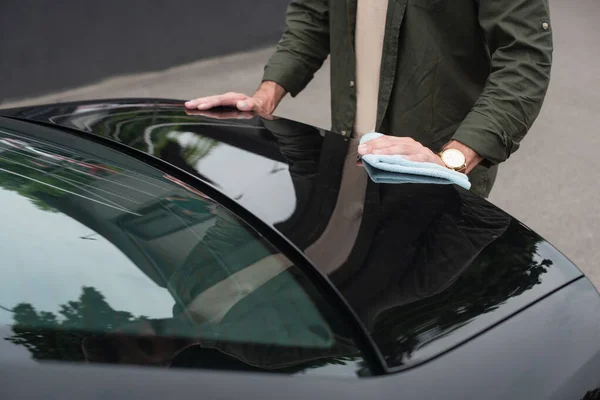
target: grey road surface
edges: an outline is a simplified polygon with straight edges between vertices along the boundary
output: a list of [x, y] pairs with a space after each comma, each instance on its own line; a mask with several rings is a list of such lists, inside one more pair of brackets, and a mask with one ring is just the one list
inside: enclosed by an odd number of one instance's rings
[[[555, 57], [551, 87], [542, 113], [520, 148], [502, 167], [490, 200], [513, 215], [548, 239], [576, 263], [600, 286], [600, 211], [600, 39], [600, 0], [551, 0], [552, 22], [555, 39]], [[75, 90], [17, 102], [0, 104], [0, 106], [20, 105], [94, 98], [145, 96], [185, 99], [228, 91], [251, 93], [259, 83], [264, 63], [273, 49], [267, 49], [180, 66], [164, 71], [115, 78]], [[326, 64], [306, 90], [295, 99], [286, 99], [277, 111], [278, 115], [302, 121], [326, 128], [330, 126], [328, 64]]]

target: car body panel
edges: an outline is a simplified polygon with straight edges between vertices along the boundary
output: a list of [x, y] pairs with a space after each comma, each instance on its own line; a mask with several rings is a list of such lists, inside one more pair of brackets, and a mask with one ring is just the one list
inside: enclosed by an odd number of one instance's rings
[[[62, 398], [163, 398], [196, 396], [200, 393], [203, 399], [227, 399], [250, 398], [279, 399], [283, 392], [288, 399], [323, 398], [331, 399], [396, 398], [409, 400], [441, 398], [455, 400], [470, 398], [503, 399], [549, 399], [554, 400], [595, 399], [600, 385], [600, 321], [598, 317], [600, 309], [595, 288], [587, 280], [582, 278], [472, 341], [469, 346], [448, 353], [431, 362], [399, 374], [361, 380], [341, 379], [311, 379], [260, 374], [244, 374], [195, 371], [165, 371], [147, 368], [112, 368], [97, 366], [82, 368], [78, 366], [45, 364], [35, 365], [19, 362], [0, 361], [0, 393], [9, 398], [47, 399], [50, 393]], [[23, 385], [23, 376], [36, 385]]]
[[[539, 299], [581, 277], [581, 272], [540, 236], [489, 203], [459, 188], [436, 185], [390, 185], [385, 189], [370, 183], [357, 211], [337, 221], [343, 225], [353, 218], [360, 220], [358, 232], [328, 239], [326, 247], [337, 253], [351, 252], [342, 266], [332, 271], [331, 265], [311, 256], [310, 246], [324, 236], [339, 204], [345, 202], [339, 200], [346, 159], [352, 151], [353, 140], [297, 122], [250, 115], [245, 119], [223, 118], [220, 112], [204, 115], [186, 113], [179, 101], [131, 99], [55, 105], [4, 111], [7, 115], [50, 123], [104, 137], [159, 158], [217, 187], [304, 251], [320, 271], [327, 275], [361, 318], [385, 358], [388, 370], [395, 371], [413, 367], [449, 350], [508, 318]], [[179, 153], [188, 155], [177, 159], [159, 147], [169, 138], [179, 144]], [[407, 225], [399, 231], [390, 230], [394, 237], [376, 235], [386, 220], [397, 221], [394, 226]], [[378, 241], [385, 261], [373, 260], [368, 248], [376, 246]], [[394, 258], [395, 246], [406, 248]], [[397, 261], [396, 271], [388, 266]], [[395, 281], [398, 285], [388, 286], [387, 281]]]
[[[281, 387], [299, 398], [312, 397], [350, 398], [369, 396], [384, 398], [402, 392], [402, 398], [576, 398], [600, 385], [596, 372], [600, 366], [599, 327], [600, 302], [596, 290], [575, 266], [542, 237], [485, 200], [452, 185], [377, 185], [367, 180], [363, 168], [356, 165], [355, 141], [305, 124], [267, 116], [243, 115], [236, 119], [221, 110], [204, 115], [185, 112], [181, 101], [158, 99], [122, 99], [50, 105], [0, 111], [0, 115], [66, 128], [77, 138], [109, 138], [112, 149], [147, 162], [160, 171], [166, 165], [190, 176], [185, 182], [232, 209], [247, 210], [246, 221], [259, 225], [262, 232], [270, 230], [286, 240], [273, 242], [286, 254], [301, 250], [309, 268], [316, 268], [336, 295], [341, 295], [370, 337], [364, 345], [375, 346], [371, 364], [382, 356], [384, 373], [402, 373], [361, 380], [300, 380], [249, 374], [236, 377], [248, 392], [265, 397], [264, 386]], [[219, 389], [232, 375], [184, 372], [159, 374], [152, 370], [144, 370], [76, 369], [81, 379], [101, 377], [87, 389], [71, 388], [83, 395], [97, 393], [109, 382], [116, 384], [111, 393], [159, 393], [174, 380], [185, 382], [169, 393], [191, 393], [201, 381], [206, 398], [236, 397], [236, 388]], [[69, 366], [49, 366], [43, 370], [21, 366], [14, 369], [38, 377], [48, 390], [60, 383]], [[347, 183], [366, 181], [364, 190], [352, 191]], [[20, 146], [4, 137], [3, 147]], [[156, 387], [141, 384], [155, 380]], [[324, 247], [332, 254], [323, 256]]]

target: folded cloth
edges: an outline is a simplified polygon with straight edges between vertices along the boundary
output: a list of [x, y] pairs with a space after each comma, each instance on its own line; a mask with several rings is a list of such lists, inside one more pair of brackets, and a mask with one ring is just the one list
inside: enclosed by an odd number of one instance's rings
[[[389, 155], [367, 154], [362, 157], [363, 164], [372, 180], [378, 183], [394, 183], [398, 184], [405, 183], [446, 184], [455, 184], [468, 190], [471, 186], [470, 182], [466, 174], [457, 172], [434, 163], [424, 162], [415, 162], [408, 160], [400, 155]], [[361, 144], [384, 135], [373, 132], [362, 136], [360, 142]]]

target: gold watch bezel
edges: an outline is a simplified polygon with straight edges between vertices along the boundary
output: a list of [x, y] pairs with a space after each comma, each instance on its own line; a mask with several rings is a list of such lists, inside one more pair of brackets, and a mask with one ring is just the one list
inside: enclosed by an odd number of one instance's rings
[[[466, 163], [466, 157], [463, 152], [457, 149], [451, 148], [450, 148], [442, 150], [438, 155], [446, 167], [447, 168], [453, 170], [457, 172], [463, 172], [465, 171], [467, 166]], [[459, 153], [463, 156], [464, 161], [462, 165], [458, 167], [453, 167], [447, 164], [443, 157], [444, 153], [448, 152], [449, 151], [455, 151]]]

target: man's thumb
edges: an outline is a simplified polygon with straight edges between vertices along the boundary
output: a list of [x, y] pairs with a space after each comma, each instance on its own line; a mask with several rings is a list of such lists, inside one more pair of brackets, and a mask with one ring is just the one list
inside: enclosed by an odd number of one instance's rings
[[241, 111], [251, 111], [254, 109], [255, 105], [254, 99], [250, 98], [245, 98], [247, 99], [241, 100], [239, 101], [236, 106]]

